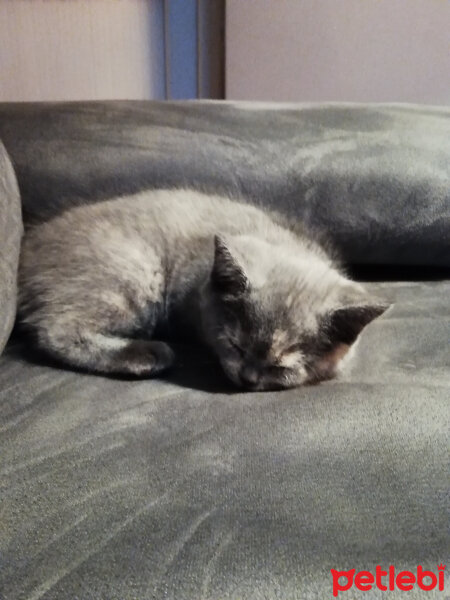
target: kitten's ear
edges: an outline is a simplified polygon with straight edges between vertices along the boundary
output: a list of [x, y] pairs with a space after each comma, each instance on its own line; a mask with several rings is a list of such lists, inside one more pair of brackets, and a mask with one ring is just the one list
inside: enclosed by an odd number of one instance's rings
[[339, 307], [331, 311], [324, 316], [320, 327], [321, 336], [324, 341], [316, 359], [311, 366], [311, 381], [317, 381], [331, 378], [336, 374], [340, 362], [346, 355], [364, 328], [372, 321], [381, 315], [389, 308], [391, 304], [375, 303], [363, 303], [365, 304]]
[[377, 304], [366, 304], [340, 307], [327, 314], [324, 321], [324, 325], [328, 339], [332, 345], [339, 344], [345, 344], [350, 345], [354, 343], [361, 332], [370, 322], [384, 313], [389, 308], [390, 304], [375, 303]]
[[223, 239], [216, 235], [214, 239], [215, 250], [213, 266], [211, 276], [211, 282], [215, 290], [226, 295], [237, 296], [243, 294], [249, 287], [249, 282], [242, 268], [234, 257]]

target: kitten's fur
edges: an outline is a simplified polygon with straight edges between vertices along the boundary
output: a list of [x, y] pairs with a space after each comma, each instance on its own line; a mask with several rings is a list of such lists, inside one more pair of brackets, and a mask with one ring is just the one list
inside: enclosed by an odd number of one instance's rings
[[152, 376], [171, 366], [174, 360], [173, 350], [160, 337], [187, 335], [208, 344], [218, 357], [226, 374], [236, 385], [258, 390], [290, 387], [332, 377], [340, 361], [365, 326], [387, 308], [369, 299], [362, 286], [346, 279], [321, 246], [304, 235], [293, 233], [276, 218], [258, 208], [223, 198], [188, 190], [156, 190], [71, 209], [53, 220], [30, 229], [24, 237], [20, 268], [19, 301], [21, 321], [34, 332], [39, 346], [58, 359], [76, 367], [98, 372]]

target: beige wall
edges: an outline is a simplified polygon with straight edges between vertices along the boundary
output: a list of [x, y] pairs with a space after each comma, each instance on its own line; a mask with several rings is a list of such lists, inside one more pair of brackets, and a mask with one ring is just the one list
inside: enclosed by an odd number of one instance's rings
[[144, 99], [164, 96], [164, 69], [161, 13], [159, 0], [0, 0], [0, 101], [108, 99]]
[[450, 0], [227, 0], [226, 43], [226, 97], [232, 99], [294, 101], [394, 101], [445, 104], [450, 103]]

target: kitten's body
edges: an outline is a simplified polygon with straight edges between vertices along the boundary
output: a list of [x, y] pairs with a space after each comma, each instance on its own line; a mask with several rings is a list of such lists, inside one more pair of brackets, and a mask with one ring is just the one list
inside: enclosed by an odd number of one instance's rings
[[[297, 385], [317, 371], [317, 362], [308, 366], [304, 347], [283, 351], [301, 341], [313, 347], [312, 339], [320, 337], [320, 319], [338, 308], [349, 305], [361, 307], [362, 288], [343, 277], [324, 250], [309, 238], [297, 235], [276, 222], [270, 214], [252, 206], [187, 190], [156, 190], [72, 209], [51, 221], [30, 229], [24, 238], [20, 270], [19, 303], [22, 322], [37, 334], [38, 344], [57, 358], [75, 366], [99, 372], [129, 373], [139, 376], [153, 375], [173, 364], [173, 354], [169, 346], [153, 337], [194, 336], [214, 349], [227, 373], [235, 383], [261, 389]], [[256, 353], [267, 368], [275, 362], [286, 373], [255, 374], [255, 346], [260, 348]]]

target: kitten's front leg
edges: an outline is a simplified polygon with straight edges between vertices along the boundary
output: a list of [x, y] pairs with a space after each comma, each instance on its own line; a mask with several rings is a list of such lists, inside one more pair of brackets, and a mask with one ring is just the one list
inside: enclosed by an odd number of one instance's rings
[[[174, 352], [165, 342], [149, 339], [137, 339], [131, 336], [136, 332], [136, 306], [131, 306], [116, 294], [113, 302], [96, 301], [92, 298], [87, 298], [84, 307], [65, 304], [62, 311], [53, 305], [44, 305], [36, 312], [23, 319], [36, 335], [39, 347], [58, 360], [74, 367], [98, 373], [129, 375], [139, 377], [152, 377], [172, 366], [175, 358]], [[155, 314], [147, 314], [146, 334], [151, 336], [157, 319], [157, 308], [154, 304]]]
[[111, 372], [128, 374], [139, 377], [152, 377], [169, 368], [173, 365], [175, 358], [175, 354], [168, 344], [161, 341], [133, 339], [127, 341], [125, 346], [115, 354], [111, 358], [109, 366]]
[[90, 371], [99, 373], [129, 375], [137, 377], [152, 377], [169, 368], [173, 365], [175, 357], [174, 353], [168, 345], [162, 341], [127, 338], [104, 332], [108, 330], [104, 326], [102, 332], [91, 329], [82, 324], [84, 320], [80, 315], [80, 320], [72, 325], [68, 323], [63, 319], [43, 322], [36, 330], [40, 348], [58, 360], [72, 366]]

